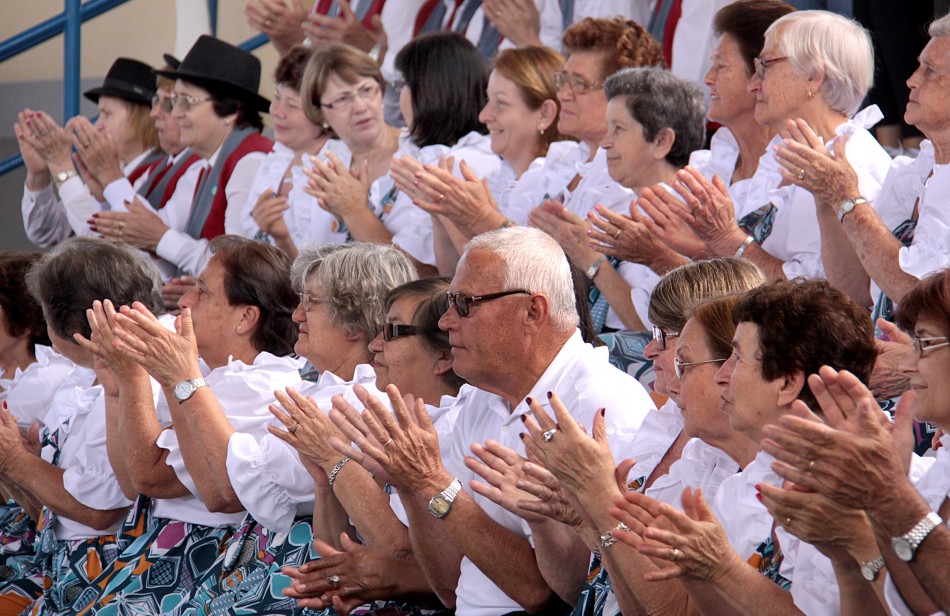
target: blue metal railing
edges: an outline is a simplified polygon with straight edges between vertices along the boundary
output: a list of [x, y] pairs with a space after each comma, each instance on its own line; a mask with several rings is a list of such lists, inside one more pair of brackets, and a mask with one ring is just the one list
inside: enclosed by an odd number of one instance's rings
[[[0, 41], [0, 63], [28, 50], [59, 35], [64, 33], [64, 118], [71, 118], [79, 113], [81, 38], [81, 24], [127, 2], [128, 0], [64, 0], [64, 12], [3, 41]], [[0, 177], [23, 166], [23, 159], [19, 153], [0, 162]], [[240, 48], [250, 52], [266, 44], [269, 40], [265, 35], [259, 34], [239, 44]], [[218, 0], [208, 0], [209, 13], [212, 33], [216, 34]]]

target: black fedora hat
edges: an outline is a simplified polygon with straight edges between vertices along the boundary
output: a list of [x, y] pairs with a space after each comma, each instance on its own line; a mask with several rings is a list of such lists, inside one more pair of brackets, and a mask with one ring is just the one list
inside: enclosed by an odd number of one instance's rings
[[118, 58], [110, 68], [101, 86], [84, 92], [85, 97], [97, 103], [100, 96], [110, 96], [126, 100], [138, 104], [151, 105], [151, 100], [156, 91], [155, 79], [152, 67], [142, 62], [126, 58]]
[[177, 70], [180, 65], [180, 60], [171, 54], [167, 53], [163, 53], [163, 59], [167, 66], [171, 67], [173, 70]]
[[201, 35], [182, 60], [178, 68], [173, 71], [156, 71], [156, 74], [175, 79], [181, 79], [243, 101], [256, 110], [267, 111], [271, 102], [258, 94], [261, 69], [260, 61], [252, 54], [218, 39], [207, 35]]

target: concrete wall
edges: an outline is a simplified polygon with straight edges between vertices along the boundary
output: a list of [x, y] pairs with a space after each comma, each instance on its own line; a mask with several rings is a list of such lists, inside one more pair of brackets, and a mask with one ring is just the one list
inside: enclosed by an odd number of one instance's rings
[[[131, 0], [125, 4], [84, 24], [82, 29], [81, 68], [83, 91], [100, 83], [114, 59], [121, 56], [135, 58], [156, 66], [162, 62], [162, 53], [175, 51], [177, 27], [176, 4], [175, 0]], [[0, 65], [0, 160], [18, 152], [12, 129], [17, 113], [25, 107], [43, 109], [59, 120], [63, 120], [63, 37], [59, 36]], [[33, 247], [23, 235], [20, 202], [26, 172], [22, 170], [0, 177], [0, 249], [29, 249]], [[65, 6], [62, 0], [0, 0], [2, 7], [0, 23], [0, 40], [5, 40], [61, 12]], [[219, 0], [217, 34], [226, 41], [237, 44], [257, 34], [245, 21], [243, 13], [245, 0]], [[278, 56], [269, 44], [254, 52], [263, 61], [261, 93], [269, 98], [275, 88], [271, 76]], [[206, 10], [206, 0], [179, 0], [183, 9]], [[96, 108], [83, 98], [80, 113], [93, 116]]]

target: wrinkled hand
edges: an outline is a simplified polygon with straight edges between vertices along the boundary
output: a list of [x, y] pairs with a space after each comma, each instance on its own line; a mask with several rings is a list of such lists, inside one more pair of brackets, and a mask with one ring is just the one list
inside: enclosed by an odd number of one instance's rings
[[685, 203], [685, 208], [672, 211], [681, 216], [698, 237], [702, 239], [715, 254], [721, 256], [732, 256], [748, 235], [738, 227], [734, 204], [728, 192], [728, 188], [719, 176], [715, 175], [712, 182], [707, 179], [694, 167], [688, 166], [676, 173], [679, 181], [672, 186]]
[[482, 7], [485, 13], [503, 36], [519, 46], [534, 45], [541, 45], [540, 36], [540, 15], [534, 0], [484, 0]]
[[289, 4], [282, 0], [256, 0], [247, 3], [244, 11], [247, 22], [250, 26], [268, 36], [283, 56], [293, 45], [303, 42], [304, 37], [302, 26], [308, 15], [308, 11], [303, 5], [302, 0], [291, 0]]
[[182, 296], [195, 287], [197, 281], [193, 276], [187, 275], [185, 276], [173, 278], [162, 286], [162, 292], [163, 303], [167, 312], [176, 315], [180, 314], [179, 302]]
[[[530, 405], [534, 419], [525, 415], [524, 421], [527, 432], [524, 439], [526, 450], [532, 458], [536, 459], [556, 477], [564, 487], [585, 503], [593, 497], [612, 493], [617, 490], [615, 475], [615, 464], [607, 442], [604, 409], [595, 414], [592, 427], [593, 437], [589, 436], [563, 405], [557, 395], [552, 393], [550, 397], [550, 404], [555, 416], [551, 418], [536, 399], [531, 400]], [[546, 441], [542, 433], [553, 431], [553, 435]]]
[[776, 147], [776, 159], [782, 166], [781, 172], [784, 181], [800, 186], [813, 194], [817, 203], [826, 207], [836, 208], [843, 200], [859, 196], [860, 192], [858, 176], [846, 158], [847, 135], [839, 135], [834, 140], [833, 155], [821, 139], [805, 121], [800, 119], [789, 120], [785, 129], [780, 132], [785, 142]]
[[644, 530], [644, 538], [650, 540], [639, 545], [638, 549], [642, 554], [667, 561], [667, 565], [656, 571], [647, 572], [644, 578], [651, 582], [683, 577], [714, 583], [721, 578], [732, 566], [747, 566], [732, 548], [724, 530], [710, 509], [698, 488], [694, 493], [690, 488], [685, 488], [682, 498], [684, 509], [683, 513], [669, 505], [650, 499], [646, 507], [657, 518], [666, 518], [671, 526], [668, 530], [657, 525], [651, 525]]
[[586, 525], [596, 529], [596, 526], [573, 494], [563, 489], [560, 483], [552, 473], [540, 465], [529, 462], [523, 463], [524, 478], [515, 483], [517, 488], [536, 498], [518, 501], [517, 506], [523, 511], [544, 516], [572, 527], [579, 528]]
[[465, 465], [487, 483], [475, 480], [470, 483], [473, 491], [487, 498], [496, 504], [530, 522], [539, 522], [546, 521], [547, 517], [522, 509], [518, 504], [532, 495], [517, 485], [526, 482], [526, 476], [523, 466], [528, 461], [514, 451], [495, 441], [489, 439], [484, 446], [477, 443], [471, 444], [471, 449], [476, 457], [466, 456]]
[[596, 213], [588, 212], [588, 219], [593, 226], [588, 232], [589, 239], [588, 246], [598, 252], [630, 262], [646, 265], [652, 268], [658, 256], [667, 249], [659, 244], [656, 237], [645, 224], [646, 219], [637, 208], [634, 202], [630, 208], [630, 217], [620, 215], [601, 205], [594, 206]]
[[111, 301], [107, 299], [103, 301], [95, 300], [92, 308], [85, 311], [91, 330], [91, 338], [87, 339], [78, 333], [74, 334], [74, 340], [81, 346], [95, 355], [96, 361], [95, 368], [99, 382], [103, 385], [106, 395], [118, 396], [120, 383], [143, 374], [143, 368], [116, 349], [114, 331], [117, 311]]
[[72, 143], [80, 160], [85, 168], [98, 185], [103, 187], [124, 176], [116, 148], [105, 132], [97, 130], [89, 120], [82, 116], [76, 116], [68, 121], [66, 125], [67, 132], [72, 134]]
[[[31, 130], [27, 122], [31, 117], [33, 112], [28, 109], [19, 113], [17, 122], [13, 125], [14, 133], [27, 171], [32, 175], [48, 176], [49, 174], [45, 160], [30, 143], [29, 137]], [[48, 183], [52, 178], [48, 178]]]
[[6, 473], [17, 464], [17, 460], [28, 451], [24, 446], [20, 430], [17, 424], [16, 420], [10, 412], [6, 401], [3, 401], [0, 410], [0, 473]]
[[[642, 189], [635, 204], [647, 215], [641, 218], [644, 225], [660, 245], [664, 245], [689, 258], [703, 257], [709, 255], [709, 249], [706, 243], [686, 222], [690, 214], [684, 202], [669, 192], [661, 185], [657, 185]], [[631, 211], [636, 207], [631, 204]]]
[[79, 156], [75, 155], [73, 158], [73, 163], [82, 181], [93, 198], [97, 201], [101, 203], [105, 201], [104, 192], [104, 187], [87, 168]]
[[71, 139], [64, 129], [57, 124], [49, 115], [42, 111], [34, 111], [26, 109], [19, 115], [21, 122], [21, 140], [28, 144], [43, 161], [47, 167], [56, 167], [55, 172], [62, 171], [72, 167], [71, 153], [72, 147]]
[[576, 215], [559, 202], [553, 201], [545, 201], [542, 205], [530, 211], [528, 217], [529, 225], [540, 229], [556, 239], [568, 257], [573, 262], [579, 267], [585, 269], [599, 257], [598, 252], [589, 246], [588, 234], [591, 229], [591, 224]]
[[875, 340], [878, 350], [878, 354], [869, 381], [869, 386], [876, 399], [883, 400], [897, 397], [908, 391], [910, 378], [902, 367], [916, 363], [916, 354], [913, 349], [911, 338], [894, 324], [879, 317], [876, 324], [888, 340]]
[[104, 238], [114, 241], [123, 242], [132, 246], [154, 253], [158, 244], [169, 228], [161, 219], [150, 206], [143, 204], [137, 196], [131, 201], [125, 201], [127, 212], [100, 211], [95, 213], [88, 222], [90, 229], [101, 234]]
[[[296, 598], [300, 606], [321, 609], [337, 603], [333, 598], [341, 600], [344, 611], [336, 608], [336, 613], [347, 614], [354, 607], [375, 599], [391, 598], [397, 592], [397, 584], [393, 581], [399, 570], [411, 564], [355, 542], [344, 533], [341, 536], [343, 551], [337, 550], [317, 538], [313, 544], [322, 559], [306, 562], [298, 568], [286, 567], [282, 571], [292, 579], [291, 586], [283, 591], [285, 596]], [[329, 579], [334, 575], [336, 582]]]
[[[469, 237], [490, 229], [498, 228], [504, 219], [485, 179], [479, 179], [463, 159], [459, 164], [461, 179], [453, 175], [454, 159], [450, 157], [442, 157], [438, 166], [424, 165], [418, 168], [399, 159], [393, 161], [393, 177], [399, 176], [399, 182], [413, 191], [413, 203], [429, 213], [444, 216]], [[411, 181], [406, 182], [405, 172], [411, 172]]]
[[131, 308], [124, 305], [115, 317], [116, 326], [113, 330], [115, 337], [114, 346], [122, 354], [140, 364], [163, 388], [175, 385], [183, 380], [202, 376], [198, 367], [198, 352], [190, 309], [186, 308], [175, 320], [175, 332], [171, 332], [163, 326], [144, 304], [135, 301]]
[[357, 209], [367, 209], [370, 184], [368, 173], [368, 164], [366, 160], [354, 170], [349, 170], [335, 154], [328, 152], [326, 162], [316, 157], [311, 157], [313, 168], [303, 167], [303, 171], [308, 178], [304, 191], [318, 199], [318, 204], [332, 214], [344, 220]]
[[367, 52], [371, 51], [376, 44], [386, 46], [386, 35], [378, 15], [371, 20], [372, 29], [367, 29], [353, 12], [349, 3], [344, 0], [339, 0], [340, 16], [332, 17], [315, 13], [310, 13], [302, 25], [303, 32], [316, 44], [328, 42], [342, 42]]
[[280, 405], [270, 404], [268, 408], [273, 415], [285, 426], [286, 430], [273, 426], [268, 426], [268, 431], [296, 449], [301, 457], [305, 457], [321, 467], [328, 473], [340, 459], [340, 455], [329, 443], [330, 437], [336, 437], [342, 441], [343, 435], [316, 404], [313, 398], [305, 397], [293, 387], [286, 387], [286, 393], [274, 390], [275, 395]]
[[779, 475], [805, 489], [819, 493], [847, 507], [871, 510], [893, 501], [892, 485], [907, 481], [906, 476], [913, 448], [912, 415], [914, 392], [905, 393], [897, 407], [892, 425], [877, 404], [869, 390], [853, 375], [845, 371], [839, 373], [826, 366], [821, 368], [820, 375], [811, 375], [808, 382], [824, 414], [826, 425], [799, 401], [793, 407], [793, 413], [782, 417], [778, 425], [769, 425], [764, 428], [763, 449], [778, 459], [772, 466]]
[[259, 229], [277, 239], [286, 239], [291, 236], [283, 213], [290, 209], [286, 197], [279, 197], [273, 191], [265, 190], [260, 196], [252, 210], [252, 216]]
[[442, 463], [437, 434], [422, 400], [408, 395], [404, 400], [397, 387], [391, 384], [385, 389], [392, 405], [395, 418], [377, 398], [358, 385], [354, 387], [354, 392], [366, 408], [360, 415], [339, 396], [334, 396], [330, 417], [344, 435], [358, 446], [358, 450], [337, 439], [331, 439], [331, 443], [341, 454], [349, 456], [375, 474], [371, 466], [362, 463], [365, 458], [371, 458], [386, 474], [387, 482], [416, 493], [438, 485], [437, 493], [452, 481]]
[[867, 515], [862, 511], [844, 507], [817, 493], [803, 491], [790, 484], [782, 489], [763, 482], [759, 487], [761, 500], [777, 523], [793, 535], [815, 546], [823, 555], [836, 560], [847, 560], [853, 553], [863, 550], [876, 550], [876, 543], [874, 533]]

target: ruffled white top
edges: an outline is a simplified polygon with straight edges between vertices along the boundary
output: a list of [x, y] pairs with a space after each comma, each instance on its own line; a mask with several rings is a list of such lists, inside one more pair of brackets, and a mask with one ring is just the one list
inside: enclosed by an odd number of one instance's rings
[[28, 429], [33, 422], [43, 423], [54, 396], [69, 376], [79, 367], [73, 362], [57, 352], [51, 347], [37, 344], [34, 349], [36, 360], [24, 369], [17, 369], [13, 375], [4, 375], [0, 380], [0, 401], [6, 401], [11, 414], [16, 418], [19, 426]]

